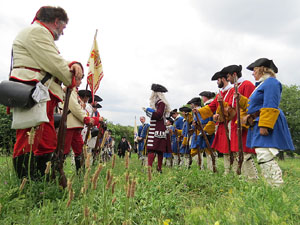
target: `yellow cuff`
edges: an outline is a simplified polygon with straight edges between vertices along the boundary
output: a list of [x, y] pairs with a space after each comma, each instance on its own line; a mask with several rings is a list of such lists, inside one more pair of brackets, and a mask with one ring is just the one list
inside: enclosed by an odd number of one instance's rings
[[211, 135], [215, 133], [215, 122], [211, 121], [210, 121], [205, 125], [204, 130], [208, 135]]
[[197, 148], [193, 148], [192, 150], [191, 148], [190, 154], [192, 157], [196, 155], [197, 155], [198, 151], [198, 149]]
[[261, 108], [260, 111], [259, 121], [258, 126], [261, 127], [265, 127], [273, 129], [279, 115], [280, 111], [278, 109], [272, 108]]
[[187, 137], [184, 137], [182, 143], [183, 146], [187, 146], [188, 142], [187, 144], [188, 141]]
[[[221, 108], [219, 104], [218, 107], [216, 111], [217, 114], [222, 115]], [[228, 108], [228, 103], [224, 101], [223, 100], [224, 111], [227, 106]], [[225, 112], [224, 112], [225, 114], [227, 113]]]
[[177, 130], [177, 135], [178, 137], [182, 135], [182, 130]]
[[209, 106], [208, 105], [199, 109], [198, 110], [200, 114], [202, 119], [204, 120], [208, 118], [213, 116], [213, 113]]
[[193, 120], [193, 116], [192, 112], [189, 112], [187, 121], [189, 122], [187, 123], [191, 123]]
[[241, 109], [246, 110], [248, 106], [249, 99], [246, 97], [242, 95], [240, 95], [240, 99], [239, 104]]

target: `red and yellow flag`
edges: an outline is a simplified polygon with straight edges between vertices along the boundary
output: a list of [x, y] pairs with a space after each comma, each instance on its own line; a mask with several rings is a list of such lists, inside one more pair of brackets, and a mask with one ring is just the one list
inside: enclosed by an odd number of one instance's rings
[[99, 53], [97, 41], [96, 42], [97, 30], [94, 39], [93, 44], [88, 61], [87, 65], [89, 68], [89, 70], [87, 78], [87, 82], [90, 88], [92, 95], [93, 101], [94, 103], [94, 96], [99, 87], [101, 81], [104, 75], [103, 76], [103, 71], [102, 64]]

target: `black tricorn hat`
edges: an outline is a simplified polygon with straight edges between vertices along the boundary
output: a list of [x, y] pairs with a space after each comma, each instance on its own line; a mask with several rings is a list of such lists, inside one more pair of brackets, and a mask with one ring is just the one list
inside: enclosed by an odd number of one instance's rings
[[194, 97], [196, 98], [192, 98], [187, 104], [192, 104], [192, 103], [199, 106], [201, 105], [201, 98], [199, 97]]
[[225, 74], [220, 71], [218, 72], [217, 72], [212, 76], [211, 80], [213, 81], [214, 80], [218, 80], [218, 78], [226, 77], [225, 78], [227, 77], [227, 74]]
[[167, 92], [169, 91], [163, 86], [159, 84], [152, 84], [151, 89], [152, 91], [157, 92], [164, 92], [162, 93]]
[[97, 103], [97, 104], [92, 105], [93, 108], [102, 108], [102, 105], [101, 105]]
[[242, 71], [242, 67], [241, 65], [237, 66], [239, 65], [232, 65], [225, 67], [219, 72], [226, 74], [226, 75], [229, 74], [233, 74], [234, 72], [238, 73]]
[[204, 96], [210, 99], [214, 97], [215, 97], [215, 93], [213, 92], [208, 91], [204, 91], [202, 92], [198, 95], [203, 96]]
[[171, 116], [176, 113], [177, 113], [177, 109], [172, 109], [174, 110], [170, 111], [170, 116]]
[[180, 110], [178, 111], [182, 112], [186, 112], [187, 113], [192, 111], [191, 108], [185, 106], [178, 109]]
[[247, 68], [249, 70], [253, 71], [255, 67], [262, 67], [260, 66], [266, 67], [271, 69], [276, 73], [278, 73], [278, 69], [274, 63], [273, 60], [270, 60], [266, 58], [261, 58], [259, 59], [258, 59], [254, 62], [250, 64]]
[[172, 117], [168, 117], [165, 119], [171, 122], [172, 125], [174, 123], [174, 119]]
[[[104, 100], [103, 99], [97, 95], [94, 95], [94, 101], [100, 102]], [[91, 96], [88, 102], [91, 103], [92, 103], [92, 96]]]
[[79, 96], [83, 98], [84, 97], [91, 97], [91, 91], [89, 90], [79, 90], [78, 93]]

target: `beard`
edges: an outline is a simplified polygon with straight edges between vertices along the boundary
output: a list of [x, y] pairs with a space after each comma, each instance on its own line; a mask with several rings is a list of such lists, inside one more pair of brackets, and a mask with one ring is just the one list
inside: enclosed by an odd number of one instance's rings
[[220, 81], [219, 85], [218, 83], [218, 88], [223, 88], [224, 86], [224, 82], [222, 81]]
[[58, 30], [53, 30], [54, 38], [54, 39], [56, 42], [59, 38], [61, 34], [60, 34]]

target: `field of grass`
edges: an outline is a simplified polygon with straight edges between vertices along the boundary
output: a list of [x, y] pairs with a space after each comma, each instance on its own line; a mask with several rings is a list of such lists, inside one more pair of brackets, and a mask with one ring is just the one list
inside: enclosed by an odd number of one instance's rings
[[98, 165], [93, 166], [80, 175], [76, 175], [74, 166], [68, 160], [65, 166], [65, 171], [72, 184], [64, 190], [59, 187], [56, 182], [27, 182], [21, 191], [20, 187], [21, 181], [17, 179], [12, 167], [11, 158], [0, 157], [0, 224], [140, 224], [257, 224], [300, 224], [300, 157], [293, 159], [289, 158], [279, 163], [283, 171], [285, 183], [281, 188], [273, 188], [269, 186], [261, 179], [255, 182], [247, 182], [241, 177], [231, 174], [224, 177], [223, 158], [218, 158], [218, 170], [216, 174], [206, 170], [200, 171], [194, 162], [191, 169], [163, 167], [163, 174], [153, 171], [151, 181], [149, 181], [147, 168], [141, 166], [135, 153], [130, 159], [129, 166], [126, 170], [124, 159], [117, 158], [114, 169], [110, 162], [103, 166], [98, 181], [94, 181], [97, 186], [93, 186], [93, 178]]

